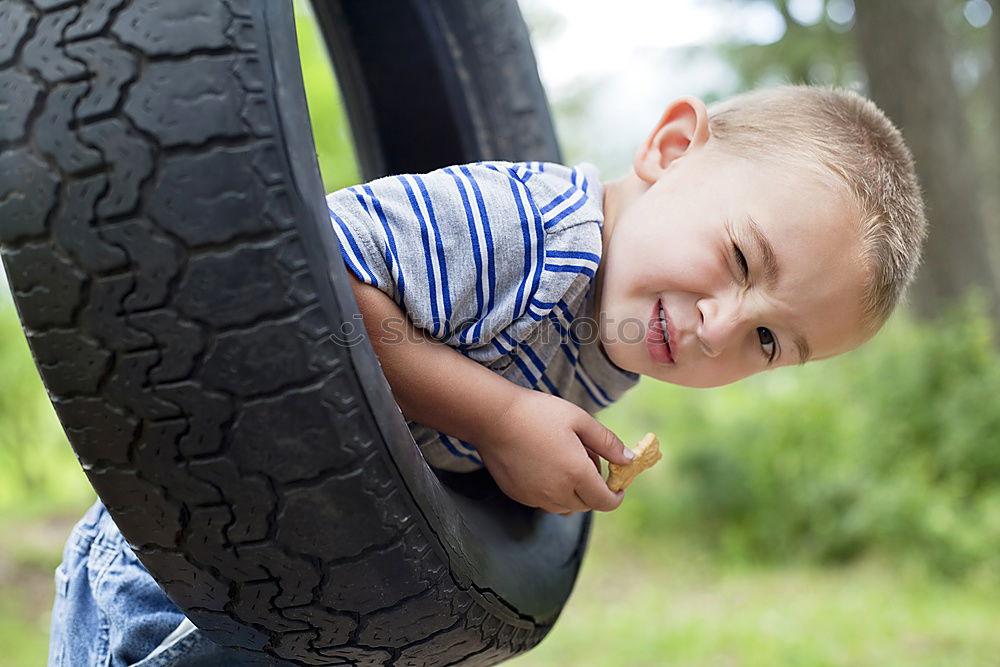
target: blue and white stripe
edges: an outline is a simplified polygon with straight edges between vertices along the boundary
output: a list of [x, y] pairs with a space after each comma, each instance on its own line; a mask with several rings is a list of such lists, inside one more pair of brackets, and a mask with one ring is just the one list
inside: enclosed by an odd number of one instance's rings
[[550, 229], [568, 218], [586, 204], [590, 200], [581, 188], [571, 184], [570, 186], [540, 209], [545, 229]]
[[599, 256], [591, 252], [552, 249], [545, 252], [545, 271], [582, 273], [591, 278], [595, 277], [600, 260]]
[[549, 314], [549, 318], [561, 335], [560, 349], [573, 370], [574, 376], [591, 400], [601, 408], [609, 406], [613, 400], [608, 394], [585, 370], [580, 362], [581, 348], [581, 342], [571, 327], [574, 316], [565, 303], [560, 302], [554, 310]]
[[346, 263], [357, 276], [376, 287], [380, 286], [377, 278], [365, 260], [362, 252], [348, 225], [332, 210], [328, 208], [333, 223], [333, 227], [338, 238], [342, 256]]
[[513, 194], [518, 218], [520, 222], [524, 254], [524, 272], [517, 288], [515, 307], [513, 320], [527, 312], [529, 298], [537, 291], [544, 264], [544, 237], [543, 220], [532, 199], [526, 184], [517, 179], [510, 179], [510, 187]]
[[[582, 310], [600, 265], [603, 188], [592, 167], [570, 168], [550, 163], [483, 162], [446, 168], [423, 175], [408, 174], [380, 179], [331, 194], [328, 198], [329, 213], [345, 265], [355, 276], [391, 295], [414, 325], [517, 384], [566, 399], [592, 412], [607, 405], [635, 381], [612, 366], [594, 344], [580, 342], [569, 325]], [[455, 470], [469, 470], [482, 466], [473, 444], [413, 423], [411, 429], [429, 464]]]
[[385, 260], [393, 274], [400, 301], [405, 301], [405, 276], [400, 262], [393, 229], [385, 215], [380, 201], [375, 195], [370, 185], [365, 185], [358, 188], [349, 188], [370, 218], [378, 219]]
[[[412, 212], [419, 224], [422, 244], [424, 252], [424, 262], [429, 288], [432, 327], [431, 334], [438, 338], [446, 338], [449, 334], [449, 323], [451, 319], [451, 305], [447, 267], [442, 240], [434, 214], [433, 205], [421, 179], [417, 176], [406, 175], [397, 177], [405, 190]], [[420, 191], [419, 197], [415, 191]]]

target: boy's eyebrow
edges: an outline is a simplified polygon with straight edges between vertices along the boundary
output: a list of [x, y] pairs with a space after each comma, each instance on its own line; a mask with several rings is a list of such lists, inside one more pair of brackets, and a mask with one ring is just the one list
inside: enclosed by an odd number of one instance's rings
[[[753, 217], [749, 213], [746, 217], [746, 225], [752, 243], [756, 250], [760, 260], [760, 270], [763, 283], [770, 289], [774, 289], [778, 282], [780, 275], [777, 259], [772, 246], [761, 228]], [[793, 330], [792, 337], [799, 354], [799, 364], [804, 364], [811, 357], [811, 348], [805, 336]]]
[[763, 231], [752, 216], [746, 215], [746, 223], [752, 242], [756, 249], [760, 259], [760, 267], [764, 284], [770, 289], [775, 289], [779, 278], [779, 269], [773, 248]]
[[793, 341], [798, 349], [799, 357], [799, 364], [801, 365], [806, 363], [811, 355], [811, 350], [807, 340], [800, 334], [796, 332], [793, 332]]

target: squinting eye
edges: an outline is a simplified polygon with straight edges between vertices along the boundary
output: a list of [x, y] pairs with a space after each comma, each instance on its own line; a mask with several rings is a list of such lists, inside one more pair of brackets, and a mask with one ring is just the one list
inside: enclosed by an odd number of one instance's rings
[[774, 359], [777, 350], [776, 341], [771, 331], [765, 327], [757, 327], [757, 334], [760, 341], [763, 353], [769, 363]]
[[737, 245], [733, 242], [732, 247], [734, 256], [742, 274], [742, 277], [745, 281], [749, 276], [749, 270], [748, 263], [745, 256]]

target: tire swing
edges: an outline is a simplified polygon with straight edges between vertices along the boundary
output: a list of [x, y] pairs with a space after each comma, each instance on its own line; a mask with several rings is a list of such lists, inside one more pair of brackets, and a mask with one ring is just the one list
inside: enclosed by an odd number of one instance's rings
[[[425, 464], [394, 401], [369, 344], [337, 345], [333, 335], [360, 321], [325, 206], [302, 83], [290, 0], [6, 0], [0, 10], [0, 234], [5, 268], [31, 349], [59, 418], [94, 488], [141, 559], [174, 602], [216, 642], [300, 664], [427, 665], [496, 663], [537, 645], [555, 621], [572, 588], [587, 540], [590, 515], [553, 516], [517, 505], [497, 490], [487, 475], [439, 476]], [[480, 159], [559, 159], [552, 126], [523, 23], [514, 0], [313, 0], [336, 65], [366, 178]]]

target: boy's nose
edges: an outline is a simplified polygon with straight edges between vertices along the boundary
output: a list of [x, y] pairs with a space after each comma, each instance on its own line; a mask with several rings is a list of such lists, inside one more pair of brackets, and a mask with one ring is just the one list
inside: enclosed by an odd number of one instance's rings
[[737, 334], [741, 324], [741, 306], [738, 300], [722, 298], [702, 298], [697, 303], [700, 319], [697, 331], [697, 337], [705, 354], [710, 357], [717, 357], [723, 352]]

